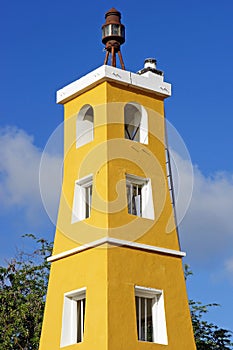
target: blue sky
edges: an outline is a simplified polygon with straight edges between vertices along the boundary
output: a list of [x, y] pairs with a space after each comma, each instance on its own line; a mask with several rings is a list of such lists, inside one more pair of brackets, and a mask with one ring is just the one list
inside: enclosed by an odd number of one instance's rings
[[[104, 54], [101, 39], [101, 26], [104, 22], [104, 13], [113, 6], [122, 11], [122, 21], [126, 27], [126, 42], [122, 48], [126, 69], [135, 72], [142, 68], [145, 57], [156, 57], [159, 69], [165, 71], [165, 80], [173, 84], [173, 96], [166, 101], [166, 116], [182, 137], [189, 151], [194, 169], [194, 187], [192, 201], [180, 228], [182, 248], [187, 251], [186, 262], [190, 264], [194, 274], [187, 283], [190, 298], [208, 303], [216, 302], [222, 305], [209, 313], [209, 319], [219, 325], [233, 330], [232, 312], [233, 276], [233, 165], [232, 159], [233, 139], [232, 135], [233, 123], [233, 48], [232, 44], [233, 30], [232, 12], [233, 4], [230, 0], [219, 1], [213, 0], [147, 2], [137, 1], [93, 1], [55, 0], [35, 2], [24, 0], [5, 2], [2, 6], [0, 26], [1, 32], [1, 49], [0, 64], [1, 80], [0, 129], [0, 199], [1, 203], [0, 222], [1, 245], [0, 252], [1, 261], [12, 256], [17, 246], [22, 245], [21, 235], [30, 232], [53, 239], [54, 229], [42, 205], [38, 183], [38, 177], [40, 158], [48, 139], [63, 119], [63, 108], [55, 103], [55, 91], [103, 64]], [[50, 178], [57, 179], [58, 175], [60, 145], [57, 150], [48, 152]], [[52, 191], [50, 201], [56, 206], [58, 193]]]

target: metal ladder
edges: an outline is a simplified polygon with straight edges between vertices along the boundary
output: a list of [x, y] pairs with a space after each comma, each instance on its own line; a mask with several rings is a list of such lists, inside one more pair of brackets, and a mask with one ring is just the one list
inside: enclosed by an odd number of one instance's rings
[[170, 195], [172, 206], [173, 204], [173, 209], [175, 206], [175, 201], [174, 188], [172, 176], [171, 166], [170, 155], [169, 150], [167, 144], [165, 149], [166, 165], [166, 170], [168, 182], [168, 187]]
[[173, 211], [176, 228], [178, 237], [179, 247], [180, 245], [179, 230], [177, 218], [176, 207], [175, 198], [174, 185], [172, 175], [171, 165], [170, 154], [168, 144], [168, 140], [166, 122], [166, 115], [164, 120], [165, 126], [165, 150], [166, 166], [166, 170], [168, 183], [168, 187], [170, 195], [171, 202], [173, 207]]

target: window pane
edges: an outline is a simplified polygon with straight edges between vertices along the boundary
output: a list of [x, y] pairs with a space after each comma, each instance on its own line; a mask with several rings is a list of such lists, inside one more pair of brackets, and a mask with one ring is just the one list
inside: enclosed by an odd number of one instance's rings
[[139, 142], [140, 138], [140, 132], [141, 114], [140, 107], [138, 107], [133, 104], [130, 104], [130, 103], [126, 105], [124, 110], [125, 122], [125, 138]]
[[77, 343], [82, 341], [81, 330], [81, 300], [78, 300], [77, 303]]
[[119, 37], [120, 33], [120, 25], [116, 24], [113, 24], [112, 27], [112, 34], [114, 35], [118, 35]]
[[125, 138], [136, 141], [139, 141], [140, 131], [140, 126], [138, 125], [129, 124], [125, 124]]
[[154, 341], [153, 340], [153, 334], [152, 317], [152, 299], [147, 299], [147, 338], [146, 340], [150, 342]]
[[141, 296], [141, 339], [139, 340], [145, 340], [145, 298], [142, 298]]
[[138, 338], [140, 341], [141, 337], [141, 298], [136, 296], [136, 310], [137, 326]]
[[126, 186], [127, 194], [128, 212], [129, 214], [136, 215], [142, 217], [142, 189], [143, 185], [136, 184], [132, 182], [133, 183], [127, 183]]
[[81, 109], [78, 114], [76, 124], [76, 148], [78, 148], [85, 144], [86, 144], [92, 141], [94, 136], [94, 112], [93, 107], [89, 105], [84, 105]]
[[89, 187], [86, 187], [85, 190], [85, 218], [88, 218], [89, 216], [89, 207], [90, 203], [89, 194]]
[[153, 335], [152, 314], [152, 300], [151, 298], [147, 298], [139, 297], [136, 296], [136, 309], [137, 323], [138, 339], [142, 341], [154, 342], [153, 341]]
[[103, 37], [108, 36], [111, 34], [111, 25], [107, 25], [109, 26], [105, 26], [103, 29]]
[[77, 343], [83, 341], [84, 328], [85, 310], [85, 299], [80, 299], [82, 300], [77, 300], [77, 335]]
[[94, 112], [92, 107], [90, 106], [86, 112], [83, 118], [83, 120], [86, 120], [92, 123], [94, 122]]
[[136, 203], [135, 198], [137, 195], [137, 185], [133, 184], [132, 185], [132, 213], [133, 215], [137, 215], [136, 212]]
[[141, 217], [142, 215], [142, 203], [141, 188], [138, 188], [141, 190], [137, 192], [141, 194], [139, 194], [136, 196], [135, 197], [135, 211], [136, 213], [134, 214]]
[[83, 328], [82, 331], [84, 335], [84, 328], [85, 314], [86, 300], [86, 299], [81, 300], [83, 301]]
[[131, 186], [130, 184], [126, 184], [127, 196], [128, 209], [128, 213], [130, 213], [131, 215], [132, 211], [132, 197], [131, 190]]
[[85, 187], [85, 218], [91, 217], [90, 216], [91, 207], [92, 199], [92, 185], [88, 185], [90, 186]]

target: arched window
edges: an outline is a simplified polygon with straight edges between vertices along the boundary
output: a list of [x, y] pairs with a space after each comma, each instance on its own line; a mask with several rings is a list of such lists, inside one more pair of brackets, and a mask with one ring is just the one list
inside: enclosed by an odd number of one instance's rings
[[125, 134], [125, 138], [131, 140], [139, 142], [144, 144], [148, 144], [148, 118], [147, 113], [144, 107], [136, 103], [132, 102], [131, 103], [127, 103], [124, 108], [124, 112]]
[[94, 128], [94, 112], [92, 106], [88, 105], [84, 105], [79, 112], [77, 117], [76, 128], [76, 148], [78, 148], [83, 145], [92, 141], [93, 140]]

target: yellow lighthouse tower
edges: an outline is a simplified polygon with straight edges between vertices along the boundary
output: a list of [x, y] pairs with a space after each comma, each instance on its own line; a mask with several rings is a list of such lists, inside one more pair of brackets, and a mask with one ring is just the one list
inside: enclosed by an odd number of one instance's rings
[[[151, 59], [146, 60], [144, 68], [136, 74], [125, 70], [119, 46], [124, 42], [124, 28], [120, 20], [120, 13], [115, 9], [111, 9], [106, 15], [106, 22], [103, 26], [103, 42], [106, 46], [105, 64], [57, 92], [57, 102], [64, 105], [64, 163], [62, 191], [56, 230], [53, 254], [50, 258], [51, 269], [39, 350], [126, 350], [130, 349], [149, 350], [195, 350], [195, 346], [182, 267], [182, 258], [185, 254], [180, 249], [174, 214], [167, 168], [164, 110], [164, 99], [171, 95], [171, 85], [165, 82], [162, 72], [157, 70], [155, 60]], [[119, 57], [121, 69], [116, 68], [116, 53]], [[111, 66], [106, 65], [111, 56]]]

